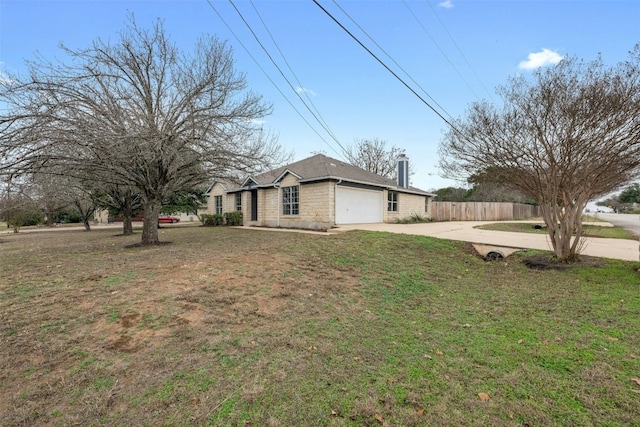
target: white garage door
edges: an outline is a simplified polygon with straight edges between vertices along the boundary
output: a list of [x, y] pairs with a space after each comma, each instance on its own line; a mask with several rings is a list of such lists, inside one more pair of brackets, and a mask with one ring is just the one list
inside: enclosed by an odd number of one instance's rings
[[336, 224], [343, 224], [368, 223], [376, 223], [383, 222], [383, 192], [381, 191], [360, 189], [351, 187], [336, 186]]

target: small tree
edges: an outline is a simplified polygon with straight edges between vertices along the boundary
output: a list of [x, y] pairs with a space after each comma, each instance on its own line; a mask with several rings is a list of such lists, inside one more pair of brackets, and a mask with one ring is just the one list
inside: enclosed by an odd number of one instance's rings
[[9, 176], [3, 190], [2, 199], [2, 210], [0, 213], [2, 218], [7, 224], [7, 228], [13, 229], [14, 233], [18, 233], [22, 226], [36, 225], [42, 223], [44, 219], [38, 205], [33, 199], [30, 194], [31, 190], [29, 183], [23, 179]]
[[120, 216], [123, 220], [123, 235], [129, 235], [133, 234], [132, 218], [142, 207], [141, 198], [137, 189], [130, 186], [106, 184], [100, 189], [94, 191], [91, 196], [97, 209], [104, 209], [108, 210], [110, 216]]
[[175, 192], [163, 201], [162, 213], [167, 214], [173, 214], [179, 212], [192, 213], [197, 215], [197, 211], [206, 205], [206, 188], [202, 187], [189, 190], [184, 190]]
[[535, 199], [540, 206], [556, 258], [569, 261], [578, 257], [582, 233], [581, 213], [588, 202], [611, 192], [640, 175], [640, 56], [640, 45], [636, 45], [628, 60], [607, 69], [600, 59], [587, 64], [574, 58], [567, 58], [552, 68], [537, 71], [531, 80], [524, 76], [517, 76], [499, 90], [504, 102], [502, 108], [484, 102], [473, 104], [465, 117], [446, 133], [440, 145], [441, 165], [451, 177], [461, 174], [465, 177], [492, 167], [501, 179]]
[[70, 202], [67, 196], [68, 192], [68, 179], [62, 179], [59, 175], [44, 174], [36, 174], [29, 177], [32, 189], [33, 199], [39, 204], [40, 208], [44, 214], [46, 225], [50, 227], [53, 226], [57, 212], [68, 207]]

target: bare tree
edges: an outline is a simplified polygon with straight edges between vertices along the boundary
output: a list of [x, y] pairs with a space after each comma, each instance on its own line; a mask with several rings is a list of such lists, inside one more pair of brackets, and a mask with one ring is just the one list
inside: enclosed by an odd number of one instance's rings
[[521, 76], [513, 77], [507, 85], [499, 89], [504, 101], [502, 108], [486, 103], [473, 103], [464, 119], [459, 121], [446, 134], [440, 144], [441, 165], [450, 176], [471, 175], [487, 168], [494, 168], [503, 180], [535, 199], [541, 208], [555, 255], [560, 261], [578, 258], [582, 233], [581, 213], [588, 202], [611, 192], [640, 175], [640, 48], [638, 44], [627, 60], [609, 68], [604, 66], [601, 59], [586, 63], [575, 58], [567, 58], [554, 67], [536, 72], [531, 79]]
[[386, 149], [386, 142], [377, 138], [357, 140], [355, 145], [349, 146], [345, 151], [345, 155], [349, 163], [366, 170], [391, 179], [395, 179], [397, 174], [397, 158], [405, 152], [396, 146]]
[[132, 18], [116, 43], [95, 40], [88, 49], [79, 50], [63, 49], [70, 62], [49, 62], [40, 57], [28, 62], [29, 77], [14, 76], [0, 83], [0, 98], [11, 110], [0, 118], [0, 154], [12, 159], [13, 170], [63, 166], [67, 174], [83, 180], [95, 179], [105, 184], [135, 188], [141, 196], [145, 217], [141, 244], [158, 244], [157, 218], [164, 198], [177, 191], [203, 184], [212, 176], [220, 177], [240, 172], [248, 173], [281, 160], [281, 150], [276, 141], [261, 129], [260, 119], [271, 112], [271, 107], [263, 103], [260, 96], [247, 91], [244, 75], [234, 72], [232, 51], [214, 37], [201, 37], [191, 54], [179, 51], [168, 39], [160, 22], [150, 30], [140, 29]]
[[91, 195], [91, 189], [81, 185], [77, 185], [72, 188], [70, 192], [71, 204], [76, 212], [77, 212], [84, 226], [86, 231], [91, 231], [91, 227], [90, 223], [94, 216], [96, 209], [96, 204]]
[[46, 225], [50, 227], [54, 225], [56, 214], [59, 210], [69, 206], [70, 202], [68, 195], [69, 187], [68, 179], [57, 175], [36, 174], [31, 176], [27, 177], [31, 183], [33, 198], [38, 204], [44, 215]]
[[42, 222], [42, 215], [38, 205], [32, 196], [32, 188], [31, 184], [21, 177], [14, 177], [9, 175], [6, 180], [6, 184], [3, 185], [2, 198], [2, 204], [0, 212], [0, 216], [6, 223], [8, 228], [12, 228], [14, 233], [18, 233], [20, 229], [23, 225], [34, 225]]

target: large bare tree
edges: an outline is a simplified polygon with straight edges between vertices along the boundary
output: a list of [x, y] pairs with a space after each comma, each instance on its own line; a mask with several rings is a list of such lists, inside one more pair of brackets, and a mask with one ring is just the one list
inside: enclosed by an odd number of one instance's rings
[[106, 184], [137, 189], [141, 197], [145, 215], [141, 244], [158, 244], [157, 218], [163, 200], [174, 192], [201, 185], [211, 177], [219, 177], [240, 172], [248, 173], [280, 161], [282, 152], [274, 139], [262, 131], [260, 120], [272, 110], [259, 96], [246, 90], [246, 78], [235, 71], [231, 49], [214, 37], [201, 37], [190, 54], [182, 51], [169, 41], [160, 21], [149, 30], [138, 27], [132, 18], [114, 43], [97, 39], [88, 48], [79, 50], [62, 49], [70, 61], [49, 61], [40, 57], [28, 62], [29, 77], [13, 76], [0, 82], [0, 98], [10, 108], [0, 119], [0, 152], [10, 160], [14, 170], [24, 168], [46, 173], [47, 168], [64, 166], [66, 173], [82, 180], [92, 180]]
[[386, 147], [386, 141], [376, 138], [371, 139], [365, 139], [357, 140], [354, 145], [347, 147], [345, 154], [348, 162], [353, 165], [385, 177], [391, 179], [395, 179], [397, 175], [397, 158], [405, 152], [396, 146]]
[[560, 260], [575, 260], [580, 252], [582, 231], [581, 214], [588, 202], [613, 191], [640, 175], [640, 45], [637, 45], [626, 60], [612, 67], [606, 67], [600, 58], [587, 63], [574, 57], [566, 58], [554, 67], [537, 71], [529, 78], [523, 75], [513, 77], [508, 84], [498, 89], [504, 101], [502, 107], [483, 102], [472, 104], [465, 117], [455, 123], [455, 128], [449, 129], [440, 144], [441, 166], [451, 176], [468, 176], [488, 168], [498, 171], [501, 179], [535, 199], [541, 208], [555, 255]]

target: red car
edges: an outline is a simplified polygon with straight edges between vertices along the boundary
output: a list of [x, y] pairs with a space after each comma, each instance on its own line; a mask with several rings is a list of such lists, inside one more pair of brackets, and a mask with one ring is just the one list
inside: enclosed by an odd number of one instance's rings
[[163, 224], [170, 223], [174, 224], [179, 222], [180, 218], [175, 216], [165, 215], [160, 215], [158, 218], [158, 223]]

